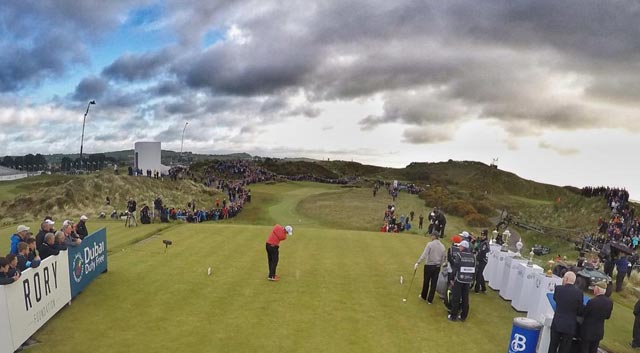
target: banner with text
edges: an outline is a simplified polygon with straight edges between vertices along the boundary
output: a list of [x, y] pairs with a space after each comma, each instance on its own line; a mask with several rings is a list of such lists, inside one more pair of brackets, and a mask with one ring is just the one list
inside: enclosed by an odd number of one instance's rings
[[69, 275], [71, 286], [71, 297], [73, 298], [79, 294], [90, 283], [101, 274], [107, 271], [107, 248], [106, 229], [103, 228], [84, 238], [80, 246], [69, 248], [68, 252], [69, 270]]
[[[0, 320], [6, 320], [5, 325], [0, 325], [0, 337], [4, 339], [10, 335], [13, 347], [9, 347], [9, 342], [1, 342], [0, 347], [1, 351], [13, 352], [71, 300], [69, 281], [69, 261], [66, 251], [61, 251], [59, 255], [47, 257], [38, 268], [25, 270], [18, 281], [8, 285], [0, 286]], [[10, 334], [5, 330], [9, 330]]]

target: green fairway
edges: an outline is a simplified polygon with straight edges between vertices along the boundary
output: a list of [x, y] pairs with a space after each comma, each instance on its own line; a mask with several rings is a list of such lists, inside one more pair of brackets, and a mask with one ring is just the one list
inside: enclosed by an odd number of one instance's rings
[[[89, 231], [107, 227], [109, 272], [100, 277], [33, 336], [43, 343], [27, 350], [31, 352], [83, 352], [89, 348], [94, 352], [454, 352], [506, 352], [513, 317], [522, 316], [491, 290], [486, 294], [472, 294], [470, 315], [465, 323], [448, 322], [444, 306], [439, 299], [430, 305], [417, 299], [422, 283], [422, 268], [418, 270], [414, 285], [407, 296], [414, 264], [427, 241], [422, 232], [391, 234], [378, 232], [384, 209], [391, 200], [383, 191], [374, 199], [369, 188], [350, 188], [314, 183], [285, 183], [252, 185], [253, 202], [247, 205], [238, 218], [201, 224], [169, 223], [125, 228], [122, 221], [89, 220]], [[604, 344], [615, 352], [632, 352], [626, 345], [630, 339], [633, 316], [630, 307], [616, 304], [612, 319], [607, 322]], [[282, 243], [278, 271], [281, 282], [267, 282], [266, 238], [275, 222], [294, 225], [294, 235]], [[415, 210], [414, 231], [419, 213], [431, 210], [417, 196], [401, 193], [396, 205], [400, 215]], [[0, 228], [0, 250], [6, 252], [15, 225]], [[447, 238], [465, 228], [461, 219], [448, 216]], [[173, 240], [166, 254], [162, 239]], [[210, 266], [214, 274], [206, 276]]]
[[[416, 236], [401, 239], [376, 233], [297, 227], [295, 236], [282, 244], [279, 271], [282, 281], [275, 283], [267, 281], [264, 241], [271, 227], [208, 224], [204, 225], [185, 225], [168, 231], [158, 237], [109, 256], [109, 272], [101, 277], [37, 334], [37, 338], [47, 343], [34, 348], [32, 352], [70, 352], [69, 337], [62, 332], [73, 332], [78, 341], [91, 342], [93, 352], [170, 352], [187, 351], [210, 352], [302, 352], [451, 352], [450, 333], [462, 329], [469, 330], [468, 338], [456, 343], [456, 348], [474, 352], [489, 352], [494, 347], [506, 346], [510, 330], [511, 318], [518, 315], [493, 294], [473, 296], [471, 313], [467, 323], [452, 323], [446, 320], [444, 307], [439, 301], [431, 306], [417, 300], [421, 280], [417, 279], [406, 304], [402, 302], [410, 277], [411, 264], [419, 254], [425, 240]], [[175, 244], [164, 255], [163, 238], [171, 239]], [[498, 301], [506, 310], [494, 311], [489, 303]], [[400, 274], [408, 278], [404, 285], [399, 285]], [[207, 276], [207, 267], [213, 267], [213, 276]], [[486, 319], [492, 325], [477, 325]]]

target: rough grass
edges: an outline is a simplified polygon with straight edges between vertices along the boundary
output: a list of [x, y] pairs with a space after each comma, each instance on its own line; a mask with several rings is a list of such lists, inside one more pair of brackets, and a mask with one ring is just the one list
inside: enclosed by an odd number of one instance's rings
[[[184, 180], [173, 182], [167, 179], [159, 180], [142, 177], [132, 177], [124, 175], [114, 175], [106, 171], [100, 173], [77, 176], [43, 176], [5, 184], [0, 182], [0, 199], [7, 198], [0, 205], [0, 224], [6, 224], [24, 221], [30, 221], [42, 219], [47, 215], [51, 215], [57, 218], [67, 217], [72, 215], [76, 218], [83, 214], [93, 217], [102, 212], [109, 214], [114, 209], [120, 211], [124, 210], [129, 197], [134, 197], [138, 203], [139, 209], [145, 203], [152, 207], [153, 201], [157, 196], [161, 196], [165, 205], [186, 208], [189, 201], [195, 200], [198, 207], [213, 207], [216, 193], [213, 189], [208, 188], [189, 180]], [[108, 195], [111, 200], [111, 206], [105, 205], [105, 199]]]

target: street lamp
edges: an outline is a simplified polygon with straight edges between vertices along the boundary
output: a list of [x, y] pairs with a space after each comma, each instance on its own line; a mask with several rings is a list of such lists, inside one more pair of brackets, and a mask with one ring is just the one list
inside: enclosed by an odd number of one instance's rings
[[88, 114], [90, 106], [93, 104], [96, 104], [95, 100], [92, 100], [88, 102], [87, 108], [85, 114], [84, 113], [82, 132], [81, 142], [80, 157], [80, 169], [82, 169], [82, 165], [83, 147], [83, 142], [85, 126], [86, 118]]
[[184, 137], [185, 131], [188, 124], [186, 121], [183, 129], [181, 142], [180, 157], [180, 162], [182, 162], [183, 147]]

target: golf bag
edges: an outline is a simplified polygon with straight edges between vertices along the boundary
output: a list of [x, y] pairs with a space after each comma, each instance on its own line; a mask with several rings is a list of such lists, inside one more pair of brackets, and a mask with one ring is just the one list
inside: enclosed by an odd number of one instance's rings
[[436, 287], [436, 291], [440, 298], [445, 299], [447, 295], [449, 281], [448, 280], [448, 274], [445, 267], [439, 274], [437, 283]]

